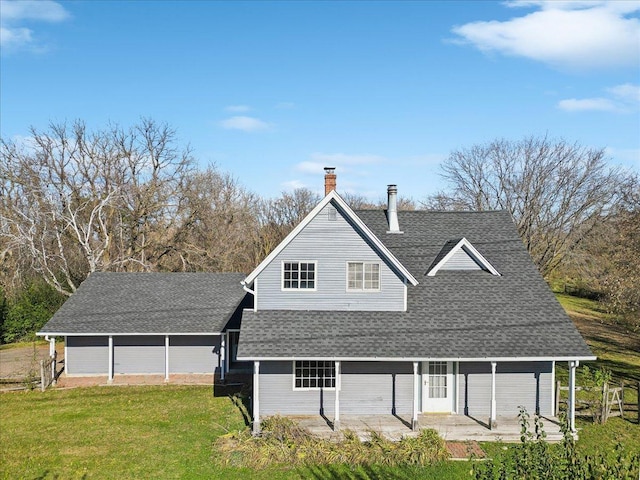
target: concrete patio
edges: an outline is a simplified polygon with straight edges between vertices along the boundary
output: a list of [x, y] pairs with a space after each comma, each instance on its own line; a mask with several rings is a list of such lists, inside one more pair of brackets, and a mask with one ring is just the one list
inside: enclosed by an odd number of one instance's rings
[[[434, 428], [443, 439], [450, 441], [489, 441], [520, 442], [520, 425], [517, 417], [497, 417], [497, 428], [489, 429], [485, 422], [463, 415], [431, 414], [418, 416], [419, 428]], [[419, 433], [411, 430], [411, 416], [380, 415], [358, 416], [341, 416], [340, 423], [340, 429], [353, 431], [363, 440], [368, 440], [370, 430], [379, 432], [389, 439], [396, 440], [409, 436], [415, 436]], [[341, 434], [332, 430], [331, 421], [321, 416], [296, 416], [292, 418], [311, 433], [322, 438], [338, 438]], [[546, 440], [550, 442], [557, 442], [563, 439], [558, 419], [553, 417], [542, 418], [543, 428], [547, 435]], [[533, 431], [533, 419], [530, 419], [531, 429]]]

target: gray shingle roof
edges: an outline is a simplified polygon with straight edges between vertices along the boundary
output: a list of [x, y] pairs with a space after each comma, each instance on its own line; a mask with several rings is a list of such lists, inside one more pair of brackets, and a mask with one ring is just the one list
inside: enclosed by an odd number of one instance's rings
[[[391, 358], [419, 358], [590, 357], [592, 353], [538, 272], [520, 239], [508, 212], [398, 212], [402, 234], [388, 234], [384, 210], [355, 212], [421, 283], [417, 286], [408, 288], [408, 312], [261, 311], [244, 313], [238, 353], [240, 358], [361, 358], [368, 357]], [[462, 272], [442, 271], [432, 277], [425, 276], [429, 267], [450, 239], [466, 237], [474, 246], [503, 276], [495, 276], [483, 271]]]
[[231, 273], [117, 273], [95, 272], [84, 281], [75, 294], [71, 296], [41, 330], [41, 334], [85, 334], [94, 333], [107, 334], [158, 333], [162, 334], [177, 333], [220, 333], [245, 296], [240, 283], [246, 274]]

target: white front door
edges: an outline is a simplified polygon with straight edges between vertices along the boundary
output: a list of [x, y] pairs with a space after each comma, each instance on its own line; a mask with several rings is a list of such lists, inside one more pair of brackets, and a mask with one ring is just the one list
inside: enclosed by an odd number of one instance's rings
[[422, 412], [433, 412], [452, 413], [454, 410], [454, 377], [453, 362], [423, 362], [422, 367]]

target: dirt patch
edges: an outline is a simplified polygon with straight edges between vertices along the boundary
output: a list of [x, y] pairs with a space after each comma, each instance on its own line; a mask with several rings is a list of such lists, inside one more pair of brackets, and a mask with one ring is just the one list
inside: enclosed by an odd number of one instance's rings
[[640, 333], [635, 333], [623, 326], [613, 323], [602, 321], [591, 316], [575, 312], [570, 312], [569, 314], [577, 328], [586, 340], [592, 340], [609, 344], [625, 349], [638, 352], [640, 349]]
[[[28, 346], [11, 348], [0, 350], [0, 381], [16, 380], [19, 381], [34, 375], [39, 377], [40, 373], [40, 360], [49, 358], [49, 345], [45, 344], [34, 344]], [[56, 345], [58, 362], [63, 359], [64, 351], [64, 346], [61, 342]]]

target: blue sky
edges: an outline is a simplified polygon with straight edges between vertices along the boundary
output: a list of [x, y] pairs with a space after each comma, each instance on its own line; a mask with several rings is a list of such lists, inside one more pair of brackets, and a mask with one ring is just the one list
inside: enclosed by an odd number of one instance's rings
[[52, 121], [83, 119], [91, 128], [101, 128], [111, 121], [127, 127], [145, 116], [172, 125], [184, 143], [190, 143], [199, 162], [232, 173], [248, 189], [269, 197], [298, 186], [322, 190], [322, 166], [337, 166], [338, 190], [358, 193], [375, 200], [385, 196], [387, 183], [397, 183], [401, 195], [420, 199], [444, 187], [437, 166], [452, 150], [501, 138], [517, 140], [528, 135], [558, 136], [591, 147], [606, 147], [612, 162], [640, 172], [640, 1], [604, 2], [526, 0], [519, 2], [319, 2], [21, 1], [1, 0], [0, 131], [3, 137], [27, 142], [30, 125], [42, 130]]

